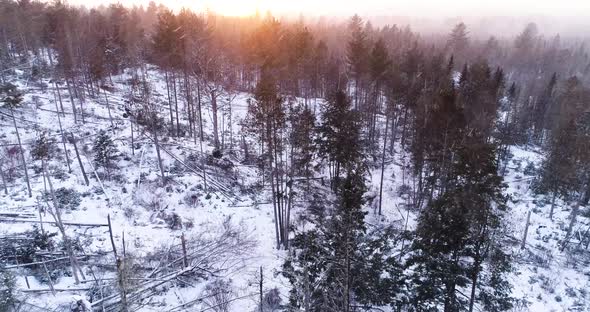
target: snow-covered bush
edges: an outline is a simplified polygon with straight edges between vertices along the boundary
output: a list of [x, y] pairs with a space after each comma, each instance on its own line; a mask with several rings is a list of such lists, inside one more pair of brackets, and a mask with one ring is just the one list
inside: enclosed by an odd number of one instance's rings
[[36, 253], [41, 250], [46, 251], [52, 251], [54, 248], [54, 243], [52, 238], [58, 234], [49, 232], [42, 233], [36, 225], [35, 225], [32, 230], [20, 233], [18, 236], [27, 238], [22, 240], [17, 239], [3, 242], [0, 246], [0, 263], [18, 264], [30, 263], [36, 261]]
[[134, 203], [142, 207], [151, 212], [155, 212], [163, 210], [165, 206], [163, 198], [164, 196], [164, 190], [158, 187], [147, 184], [142, 184], [137, 190], [134, 195]]
[[13, 308], [16, 302], [15, 294], [16, 282], [15, 278], [12, 273], [6, 270], [0, 270], [0, 312], [6, 312], [13, 311]]
[[262, 311], [265, 312], [272, 312], [279, 311], [281, 307], [281, 304], [282, 300], [280, 296], [280, 291], [276, 287], [271, 289], [264, 295], [262, 305]]
[[173, 213], [164, 215], [163, 218], [167, 225], [169, 229], [174, 230], [178, 230], [182, 229], [183, 226], [182, 219], [178, 214], [173, 212]]
[[32, 146], [31, 151], [31, 157], [36, 160], [42, 160], [46, 161], [52, 158], [55, 154], [57, 150], [55, 142], [56, 142], [54, 138], [50, 137], [45, 133], [43, 133], [36, 139]]
[[536, 176], [537, 174], [537, 170], [533, 162], [528, 162], [526, 166], [523, 171], [524, 174], [528, 176]]
[[137, 212], [132, 207], [128, 207], [128, 206], [123, 208], [123, 213], [126, 218], [130, 220], [132, 220], [136, 218]]
[[55, 195], [59, 205], [61, 209], [66, 209], [67, 211], [76, 210], [80, 205], [81, 201], [80, 197], [81, 197], [80, 193], [73, 189], [67, 188], [60, 188], [55, 191]]
[[199, 206], [201, 204], [200, 197], [202, 195], [196, 192], [188, 192], [185, 196], [184, 198], [184, 202], [187, 206], [195, 208]]
[[205, 288], [203, 297], [207, 299], [203, 300], [206, 307], [211, 310], [217, 312], [230, 312], [231, 301], [235, 295], [234, 292], [231, 280], [217, 279], [212, 282], [208, 284]]
[[71, 303], [70, 304], [70, 308], [71, 312], [92, 312], [92, 307], [90, 303], [87, 298], [80, 296], [74, 296]]
[[109, 134], [105, 131], [101, 130], [98, 134], [93, 146], [94, 157], [94, 161], [97, 166], [103, 168], [107, 170], [107, 174], [109, 173], [109, 169], [113, 167], [116, 159], [117, 153], [117, 149]]
[[399, 197], [406, 195], [410, 195], [411, 193], [411, 187], [408, 185], [404, 184], [400, 186], [399, 185], [397, 192]]

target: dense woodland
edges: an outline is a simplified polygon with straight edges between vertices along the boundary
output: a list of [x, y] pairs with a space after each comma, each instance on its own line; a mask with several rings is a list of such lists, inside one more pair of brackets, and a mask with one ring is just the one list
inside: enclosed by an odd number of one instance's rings
[[[91, 145], [75, 146], [80, 134], [62, 129], [58, 137], [39, 132], [34, 142], [3, 140], [0, 152], [3, 193], [17, 183], [29, 197], [41, 195], [57, 225], [57, 233], [76, 281], [85, 277], [60, 216], [68, 204], [68, 190], [54, 187], [46, 164], [74, 143], [76, 155], [65, 153], [69, 172], [82, 170], [87, 185], [96, 178], [77, 153], [91, 153], [99, 183], [116, 185], [120, 157], [111, 129], [118, 121], [109, 101], [115, 85], [113, 79], [125, 73], [125, 131], [133, 141], [144, 135], [154, 144], [160, 188], [175, 187], [175, 179], [166, 163], [163, 142], [192, 142], [218, 166], [228, 157], [259, 172], [253, 192], [266, 194], [273, 221], [274, 247], [285, 255], [278, 275], [288, 284], [280, 304], [261, 292], [258, 311], [490, 311], [519, 311], [507, 277], [515, 262], [511, 249], [525, 247], [527, 237], [511, 237], [505, 229], [510, 207], [504, 177], [510, 166], [513, 145], [542, 152], [542, 166], [527, 166], [535, 195], [550, 206], [549, 219], [558, 207], [571, 207], [559, 245], [560, 250], [587, 264], [589, 260], [590, 229], [588, 204], [590, 199], [590, 39], [542, 33], [534, 23], [525, 24], [519, 35], [481, 38], [462, 23], [439, 34], [420, 34], [403, 25], [376, 26], [356, 15], [343, 22], [324, 19], [277, 19], [269, 14], [246, 17], [228, 17], [185, 9], [175, 12], [153, 3], [146, 7], [128, 7], [118, 4], [90, 9], [70, 6], [60, 1], [49, 2], [0, 0], [0, 90], [2, 126], [12, 130], [33, 125], [20, 124], [14, 116], [24, 107], [27, 88], [43, 89], [55, 102], [58, 117], [66, 109], [81, 130], [89, 120], [86, 103], [97, 98], [109, 112], [102, 131], [92, 135]], [[28, 252], [14, 254], [5, 242], [0, 257], [0, 311], [29, 311], [20, 304], [25, 299], [15, 290], [13, 273], [3, 267], [36, 262], [34, 255], [50, 237], [40, 236]], [[383, 200], [385, 173], [396, 163], [402, 169], [395, 174], [404, 184], [395, 191], [405, 201], [406, 224], [392, 224], [385, 216], [389, 202]], [[116, 311], [136, 311], [126, 256], [117, 252], [115, 293], [119, 296]], [[197, 170], [193, 174], [203, 181], [204, 196], [231, 192]], [[246, 118], [237, 121], [232, 102], [242, 93], [249, 94]], [[165, 87], [164, 101], [156, 101], [151, 68], [162, 74]], [[29, 184], [34, 175], [48, 180], [45, 194], [35, 194]], [[229, 311], [222, 299], [210, 310]], [[26, 77], [26, 87], [13, 83], [18, 74]], [[202, 158], [193, 161], [195, 168], [204, 168]], [[408, 224], [409, 213], [416, 216], [414, 226]], [[379, 172], [377, 179], [369, 180], [369, 172]], [[71, 311], [87, 311], [82, 305]], [[212, 145], [212, 153], [202, 149]]]

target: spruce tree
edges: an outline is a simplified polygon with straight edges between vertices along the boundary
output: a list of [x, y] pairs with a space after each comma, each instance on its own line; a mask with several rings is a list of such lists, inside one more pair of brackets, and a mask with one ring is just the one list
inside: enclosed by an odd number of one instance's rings
[[354, 105], [355, 109], [360, 109], [362, 105], [362, 91], [364, 87], [363, 82], [367, 69], [367, 63], [369, 51], [367, 34], [363, 28], [363, 21], [358, 15], [354, 15], [349, 22], [350, 39], [347, 46], [346, 57], [349, 68], [349, 70], [354, 81]]
[[328, 162], [333, 189], [336, 190], [342, 173], [358, 166], [363, 157], [363, 153], [362, 148], [363, 144], [360, 138], [360, 118], [359, 113], [351, 108], [351, 103], [347, 95], [342, 91], [337, 91], [328, 98], [328, 102], [322, 114], [322, 122], [319, 128], [319, 139], [318, 143], [320, 156]]
[[110, 170], [113, 166], [113, 162], [117, 156], [117, 149], [115, 145], [110, 136], [105, 130], [100, 130], [94, 142], [93, 148], [94, 154], [94, 163], [98, 166], [104, 168], [107, 172], [107, 176], [111, 177], [110, 176]]

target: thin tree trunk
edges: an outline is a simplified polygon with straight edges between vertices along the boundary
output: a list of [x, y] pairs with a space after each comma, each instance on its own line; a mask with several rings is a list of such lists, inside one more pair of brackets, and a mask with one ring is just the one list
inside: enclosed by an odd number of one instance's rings
[[523, 237], [521, 244], [521, 249], [524, 249], [526, 246], [526, 242], [528, 234], [528, 231], [530, 223], [531, 211], [529, 211], [527, 215], [527, 217], [524, 234]]
[[109, 103], [107, 94], [105, 89], [103, 89], [103, 93], [105, 98], [110, 123], [113, 130], [114, 132], [114, 124], [111, 112], [110, 105]]
[[20, 136], [17, 125], [16, 119], [14, 114], [14, 110], [12, 106], [10, 106], [11, 115], [13, 120], [14, 125], [18, 143], [23, 167], [28, 191], [29, 197], [32, 197], [32, 192], [31, 188], [28, 174], [28, 170], [25, 157], [24, 150], [22, 146]]
[[132, 155], [135, 155], [134, 151], [135, 149], [134, 144], [134, 140], [133, 123], [131, 115], [130, 117], [130, 124], [131, 140], [131, 147]]
[[214, 144], [216, 149], [219, 149], [219, 145], [218, 126], [218, 122], [217, 117], [218, 119], [217, 104], [217, 100], [216, 89], [212, 89], [214, 90], [211, 90], [211, 100], [212, 110], [213, 126]]
[[264, 304], [263, 293], [263, 268], [264, 267], [260, 266], [260, 274], [259, 287], [260, 305], [260, 312], [264, 312], [264, 307], [263, 302]]
[[61, 110], [63, 116], [65, 117], [65, 111], [63, 105], [62, 97], [56, 82], [54, 82], [55, 90], [57, 93]]
[[197, 99], [199, 119], [199, 128], [200, 128], [199, 132], [201, 143], [204, 139], [203, 127], [202, 112], [201, 97], [201, 93], [200, 84], [198, 80], [197, 82]]
[[172, 101], [170, 91], [169, 79], [168, 72], [166, 69], [165, 73], [165, 77], [167, 93], [168, 100], [169, 106], [170, 119], [171, 127], [172, 131], [170, 132], [174, 133], [174, 119], [172, 105]]
[[73, 134], [74, 133], [70, 133], [71, 137], [71, 143], [73, 144], [76, 156], [82, 173], [86, 184], [88, 187], [89, 183], [89, 180], [86, 173], [82, 162], [81, 159], [78, 148], [77, 147], [76, 140]]
[[56, 293], [54, 287], [54, 285], [48, 270], [46, 265], [45, 262], [46, 261], [42, 261], [43, 266], [46, 276], [47, 276], [50, 289], [54, 297], [55, 297]]
[[384, 138], [383, 152], [382, 155], [381, 174], [380, 183], [379, 200], [378, 215], [382, 215], [382, 206], [383, 188], [384, 176], [385, 166], [386, 150], [388, 133], [389, 121], [389, 116], [386, 116], [386, 126]]
[[0, 162], [0, 176], [2, 180], [3, 186], [5, 193], [5, 195], [8, 195], [8, 191], [7, 184], [4, 173], [1, 167], [2, 164]]
[[567, 246], [572, 235], [573, 229], [576, 223], [578, 214], [579, 214], [579, 209], [582, 202], [586, 195], [584, 191], [583, 193], [581, 193], [572, 210], [571, 216], [570, 218], [570, 222], [567, 229], [566, 236], [563, 242], [561, 249], [562, 252]]
[[68, 90], [69, 95], [72, 107], [72, 111], [74, 116], [74, 122], [77, 123], [77, 114], [74, 99], [72, 93], [70, 84], [68, 79], [67, 78], [65, 79]]
[[550, 220], [553, 220], [553, 216], [555, 204], [556, 199], [557, 195], [557, 192], [555, 191], [554, 190], [551, 203], [550, 214]]
[[183, 255], [183, 267], [186, 268], [187, 268], [189, 264], [187, 254], [186, 245], [186, 241], [184, 233], [184, 231], [181, 235], [181, 244]]
[[71, 264], [73, 276], [76, 284], [80, 284], [80, 280], [78, 276], [78, 271], [82, 272], [79, 268], [69, 238], [66, 233], [64, 225], [61, 218], [61, 213], [51, 180], [46, 167], [45, 160], [42, 164], [44, 175], [48, 182], [53, 202], [54, 210], [52, 214], [55, 220], [56, 224], [62, 235], [64, 244]]
[[154, 142], [155, 144], [158, 161], [158, 163], [161, 175], [162, 180], [162, 184], [165, 185], [166, 183], [163, 166], [161, 158], [160, 149], [158, 138], [157, 131], [155, 128], [155, 120], [153, 120], [152, 123], [152, 130], [154, 137]]
[[117, 258], [116, 262], [117, 272], [118, 278], [117, 279], [120, 293], [121, 301], [120, 300], [121, 306], [121, 312], [128, 312], [127, 293], [126, 288], [127, 288], [126, 284], [125, 273], [125, 260], [123, 259]]
[[174, 72], [172, 72], [172, 83], [174, 98], [176, 118], [176, 135], [179, 136], [180, 136], [181, 131], [180, 128], [179, 119], [178, 102], [177, 97], [176, 78]]
[[277, 249], [280, 249], [281, 239], [280, 241], [281, 234], [280, 236], [280, 231], [282, 228], [280, 224], [280, 214], [278, 210], [277, 199], [277, 194], [275, 188], [273, 168], [273, 162], [272, 147], [270, 141], [271, 141], [270, 137], [271, 133], [270, 127], [270, 123], [271, 122], [267, 121], [267, 134], [269, 142], [268, 146], [269, 150], [270, 159], [269, 163], [271, 167], [271, 184], [273, 209], [274, 211], [275, 230], [277, 246]]
[[116, 246], [113, 235], [112, 225], [111, 223], [110, 214], [107, 214], [107, 222], [109, 229], [109, 233], [110, 241], [112, 246], [112, 250], [116, 260], [118, 258]]
[[76, 97], [79, 101], [80, 109], [80, 115], [82, 123], [85, 123], [83, 106], [85, 100], [83, 92], [79, 92], [78, 90], [78, 86], [74, 77], [72, 80], [72, 87], [74, 91]]
[[[66, 163], [68, 168], [68, 172], [71, 173], [72, 172], [70, 164], [70, 161], [66, 145], [66, 141], [65, 134], [63, 130], [60, 116], [58, 107], [56, 101], [56, 109], [57, 109], [56, 113], [58, 118], [58, 122], [61, 135], [64, 152], [66, 159]], [[55, 98], [55, 91], [54, 93], [54, 100]]]
[[192, 96], [190, 90], [190, 78], [188, 75], [185, 66], [184, 75], [185, 95], [186, 99], [186, 103], [187, 113], [189, 124], [189, 137], [193, 137], [194, 133], [193, 132], [193, 123], [194, 123], [192, 111]]

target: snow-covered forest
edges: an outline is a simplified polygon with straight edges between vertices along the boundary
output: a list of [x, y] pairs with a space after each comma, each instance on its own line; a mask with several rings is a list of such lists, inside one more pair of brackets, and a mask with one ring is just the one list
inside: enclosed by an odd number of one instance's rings
[[112, 5], [87, 9], [58, 1], [0, 0], [0, 312], [32, 311], [219, 312], [503, 311], [590, 311], [590, 37], [546, 33], [534, 23], [524, 23], [518, 36], [480, 37], [461, 22], [436, 34], [421, 34], [402, 24], [376, 25], [356, 15], [346, 20], [276, 18], [269, 14], [238, 18], [186, 9], [174, 11], [152, 2], [148, 7]]

